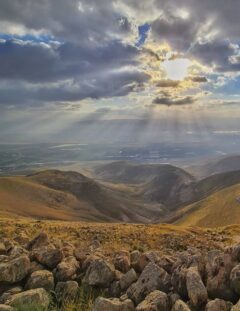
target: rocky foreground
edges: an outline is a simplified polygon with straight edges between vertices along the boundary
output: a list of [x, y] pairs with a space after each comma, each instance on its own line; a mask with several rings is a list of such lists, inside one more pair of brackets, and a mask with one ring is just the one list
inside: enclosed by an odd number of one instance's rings
[[52, 242], [46, 233], [42, 232], [31, 241], [25, 241], [21, 245], [5, 238], [0, 243], [0, 311], [13, 310], [24, 305], [34, 305], [46, 310], [50, 307], [53, 294], [61, 300], [74, 298], [82, 286], [100, 290], [102, 294], [95, 301], [92, 308], [93, 311], [185, 311], [193, 310], [220, 311], [240, 311], [240, 244], [222, 249], [202, 250], [190, 247], [183, 251], [176, 251], [171, 254], [155, 251], [141, 252], [137, 250], [131, 252], [122, 250], [106, 256], [102, 251], [100, 242], [95, 238], [88, 249], [80, 249], [68, 242]]

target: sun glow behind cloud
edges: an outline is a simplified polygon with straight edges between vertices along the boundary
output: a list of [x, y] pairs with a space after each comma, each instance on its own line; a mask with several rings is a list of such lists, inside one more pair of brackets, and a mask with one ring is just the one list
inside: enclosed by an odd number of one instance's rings
[[161, 65], [161, 66], [165, 71], [168, 79], [175, 80], [183, 80], [187, 77], [188, 73], [188, 68], [190, 67], [191, 63], [191, 61], [185, 58], [178, 58], [180, 59], [168, 60], [164, 61]]

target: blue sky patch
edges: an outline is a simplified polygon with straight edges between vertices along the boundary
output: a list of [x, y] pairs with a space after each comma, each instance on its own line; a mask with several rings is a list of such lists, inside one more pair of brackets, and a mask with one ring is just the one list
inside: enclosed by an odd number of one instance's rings
[[138, 28], [138, 31], [139, 37], [137, 42], [136, 45], [138, 47], [142, 46], [147, 38], [149, 30], [150, 30], [151, 26], [147, 23], [146, 23], [142, 25], [141, 24]]

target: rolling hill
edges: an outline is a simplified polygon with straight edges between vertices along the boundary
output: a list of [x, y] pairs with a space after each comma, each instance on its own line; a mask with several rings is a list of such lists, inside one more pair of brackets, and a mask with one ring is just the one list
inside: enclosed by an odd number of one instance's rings
[[136, 164], [122, 161], [108, 164], [96, 168], [95, 173], [102, 179], [117, 183], [125, 183], [137, 185], [137, 197], [144, 202], [162, 204], [165, 208], [165, 212], [167, 213], [189, 204], [200, 200], [217, 191], [240, 182], [240, 171], [233, 171], [209, 176], [200, 180], [196, 180], [192, 175], [180, 168], [166, 164], [151, 164], [147, 165], [143, 164]]
[[156, 221], [163, 214], [159, 206], [145, 206], [128, 198], [127, 194], [120, 191], [110, 189], [79, 173], [73, 172], [65, 172], [57, 170], [48, 170], [22, 177], [4, 177], [0, 178], [0, 214], [9, 214], [13, 216], [20, 216], [47, 219], [76, 220], [108, 221], [109, 222], [147, 222]]
[[[169, 165], [142, 165], [125, 162], [116, 162], [97, 169], [101, 180], [94, 179], [73, 171], [47, 170], [34, 173], [26, 176], [4, 177], [0, 178], [0, 216], [27, 217], [38, 219], [51, 219], [72, 221], [76, 220], [106, 222], [149, 223], [174, 222], [186, 217], [186, 224], [192, 212], [200, 211], [202, 204], [208, 207], [211, 196], [215, 197], [216, 207], [223, 201], [221, 195], [222, 191], [240, 183], [240, 171], [235, 171], [212, 175], [201, 180], [195, 180], [191, 175], [180, 168]], [[204, 209], [206, 216], [203, 221], [196, 221], [196, 225], [206, 224], [211, 225], [213, 217], [209, 213], [209, 223], [207, 210]], [[227, 224], [235, 220], [230, 218]], [[193, 222], [191, 217], [189, 224]], [[195, 219], [201, 218], [191, 216]]]
[[154, 178], [158, 178], [159, 182], [166, 181], [169, 179], [174, 179], [174, 177], [179, 177], [184, 182], [194, 181], [194, 179], [191, 175], [182, 169], [168, 164], [139, 164], [131, 162], [125, 161], [117, 161], [109, 164], [97, 166], [95, 169], [95, 174], [102, 179], [105, 180], [117, 183], [139, 184], [152, 181]]
[[198, 202], [192, 204], [179, 211], [178, 214], [179, 219], [174, 222], [179, 225], [188, 226], [211, 227], [225, 226], [235, 224], [240, 224], [240, 184], [236, 184], [238, 185], [231, 186], [212, 194], [206, 198]]

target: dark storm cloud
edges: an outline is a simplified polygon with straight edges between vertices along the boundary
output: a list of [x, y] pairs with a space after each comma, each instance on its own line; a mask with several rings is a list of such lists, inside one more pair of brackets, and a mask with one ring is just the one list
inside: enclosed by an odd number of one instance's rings
[[217, 71], [238, 71], [240, 68], [238, 63], [231, 62], [231, 59], [233, 59], [234, 55], [240, 51], [238, 46], [230, 43], [229, 40], [217, 40], [201, 44], [199, 43], [194, 46], [191, 51], [192, 54], [203, 63], [210, 66], [214, 66]]
[[98, 41], [103, 41], [109, 38], [113, 34], [120, 34], [130, 31], [130, 26], [129, 21], [114, 8], [114, 2], [106, 0], [84, 0], [80, 1], [72, 0], [40, 0], [36, 1], [22, 0], [2, 0], [1, 3], [0, 16], [0, 20], [23, 25], [29, 29], [38, 30], [45, 29], [53, 35], [63, 39], [72, 41], [81, 39], [82, 42], [92, 40]]
[[172, 106], [182, 106], [186, 105], [193, 104], [196, 102], [196, 98], [194, 96], [176, 97], [163, 96], [161, 97], [156, 97], [153, 101], [152, 103], [155, 105]]
[[50, 43], [25, 42], [20, 40], [8, 40], [0, 42], [0, 78], [5, 79], [18, 79], [32, 82], [49, 81], [58, 81], [62, 79], [81, 77], [90, 75], [104, 69], [105, 71], [120, 68], [125, 65], [132, 65], [136, 64], [135, 58], [138, 52], [135, 47], [128, 45], [123, 45], [118, 41], [114, 41], [98, 46], [93, 45], [83, 46], [71, 43], [56, 44]]
[[25, 83], [16, 80], [10, 84], [6, 81], [0, 84], [0, 104], [5, 105], [11, 104], [12, 105], [16, 104], [23, 105], [31, 105], [38, 104], [42, 102], [60, 102], [65, 101], [69, 102], [74, 101], [79, 101], [88, 98], [96, 99], [103, 98], [123, 96], [127, 95], [129, 92], [133, 92], [137, 90], [139, 86], [146, 82], [149, 78], [147, 74], [137, 71], [130, 71], [126, 70], [119, 72], [113, 72], [108, 74], [95, 76], [95, 78], [91, 80], [87, 80], [71, 82], [63, 82], [56, 85], [55, 83], [44, 86]]
[[179, 51], [187, 50], [196, 36], [198, 29], [198, 24], [196, 24], [190, 19], [185, 20], [179, 17], [171, 16], [167, 17], [163, 17], [156, 19], [152, 24], [152, 31], [155, 37], [156, 37], [160, 40], [170, 43], [173, 48]]
[[[28, 40], [20, 37], [6, 40], [0, 40], [0, 81], [12, 80], [12, 91], [19, 95], [15, 95], [8, 92], [8, 88], [3, 89], [2, 103], [13, 102], [58, 101], [74, 101], [86, 98], [96, 98], [126, 95], [144, 84], [148, 79], [148, 75], [137, 70], [139, 50], [134, 46], [123, 42], [122, 37], [131, 30], [131, 25], [127, 18], [118, 12], [114, 7], [113, 2], [104, 0], [93, 1], [57, 0], [41, 0], [37, 1], [21, 0], [1, 1], [0, 8], [0, 23], [4, 22], [11, 23], [16, 27], [23, 26], [29, 31], [39, 31], [50, 35], [50, 39], [40, 42], [32, 37]], [[41, 85], [50, 82], [49, 86]], [[20, 84], [25, 81], [29, 83]]]

